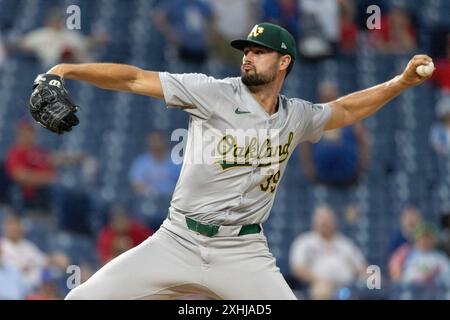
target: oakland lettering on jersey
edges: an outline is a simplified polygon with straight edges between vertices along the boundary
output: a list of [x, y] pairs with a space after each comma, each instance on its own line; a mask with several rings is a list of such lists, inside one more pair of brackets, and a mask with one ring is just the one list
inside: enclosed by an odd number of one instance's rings
[[238, 167], [249, 167], [253, 166], [254, 161], [257, 161], [257, 167], [265, 167], [284, 162], [289, 157], [290, 149], [293, 139], [294, 133], [290, 131], [287, 140], [284, 144], [272, 145], [272, 140], [269, 138], [264, 139], [260, 145], [257, 137], [252, 137], [249, 142], [242, 146], [238, 145], [238, 137], [231, 135], [225, 135], [219, 142], [217, 146], [217, 150], [222, 159], [218, 162], [223, 170]]

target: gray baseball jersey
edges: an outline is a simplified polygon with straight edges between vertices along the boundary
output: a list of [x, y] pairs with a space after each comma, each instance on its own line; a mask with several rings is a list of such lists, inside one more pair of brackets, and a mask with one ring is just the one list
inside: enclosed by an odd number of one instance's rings
[[[290, 99], [280, 94], [278, 111], [270, 116], [251, 94], [247, 86], [243, 84], [240, 77], [220, 80], [201, 74], [173, 74], [162, 72], [160, 77], [167, 106], [181, 108], [191, 114], [184, 162], [171, 203], [170, 212], [177, 212], [204, 223], [220, 225], [241, 225], [265, 222], [272, 207], [278, 183], [283, 175], [288, 161], [294, 149], [300, 142], [307, 141], [315, 142], [320, 139], [323, 129], [331, 114], [331, 108], [325, 104], [315, 104], [299, 99]], [[198, 155], [203, 152], [203, 158]]]
[[[219, 80], [200, 74], [188, 74], [180, 75], [161, 73], [160, 77], [167, 106], [183, 108], [191, 114], [183, 166], [170, 207], [170, 218], [166, 219], [159, 230], [146, 241], [109, 262], [84, 283], [70, 292], [66, 299], [166, 299], [196, 293], [216, 299], [297, 299], [283, 277], [269, 248], [263, 232], [240, 234], [245, 225], [264, 222], [270, 211], [278, 184], [296, 145], [302, 141], [317, 141], [331, 113], [329, 105], [314, 105], [306, 101], [279, 96], [278, 111], [273, 116], [266, 113], [238, 77]], [[187, 227], [187, 217], [206, 223], [220, 225], [217, 236], [208, 236], [193, 231]]]

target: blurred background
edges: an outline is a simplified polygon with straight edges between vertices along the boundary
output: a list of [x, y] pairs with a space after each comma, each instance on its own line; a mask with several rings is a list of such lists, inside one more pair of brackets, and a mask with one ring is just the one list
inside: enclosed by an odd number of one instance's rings
[[351, 127], [327, 132], [319, 144], [299, 146], [291, 158], [287, 174], [282, 180], [271, 215], [264, 228], [271, 249], [283, 274], [300, 299], [450, 299], [450, 2], [445, 0], [100, 0], [0, 0], [0, 299], [62, 299], [69, 290], [67, 267], [72, 264], [80, 267], [79, 281], [84, 281], [109, 260], [141, 242], [157, 230], [165, 217], [180, 168], [171, 161], [171, 150], [180, 140], [170, 141], [173, 130], [187, 128], [188, 116], [183, 111], [166, 109], [163, 102], [135, 95], [106, 91], [78, 82], [67, 81], [66, 86], [79, 108], [80, 123], [71, 134], [56, 136], [35, 125], [28, 113], [28, 100], [34, 78], [59, 62], [111, 62], [131, 64], [146, 69], [178, 73], [202, 72], [219, 78], [238, 75], [242, 54], [227, 45], [231, 39], [245, 37], [256, 22], [269, 21], [286, 27], [297, 39], [299, 58], [284, 85], [283, 94], [316, 102], [329, 101], [339, 96], [383, 82], [400, 73], [414, 54], [425, 53], [432, 57], [437, 68], [430, 82], [405, 92], [372, 117]]

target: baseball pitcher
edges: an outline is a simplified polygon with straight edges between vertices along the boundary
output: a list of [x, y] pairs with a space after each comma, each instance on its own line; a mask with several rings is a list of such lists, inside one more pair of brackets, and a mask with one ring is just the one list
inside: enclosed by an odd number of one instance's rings
[[323, 104], [315, 104], [299, 99], [280, 96], [280, 90], [296, 59], [296, 42], [289, 32], [275, 24], [261, 23], [254, 27], [246, 39], [232, 41], [230, 45], [243, 52], [240, 77], [217, 80], [202, 74], [175, 74], [142, 70], [134, 66], [105, 63], [79, 64], [59, 64], [35, 80], [30, 101], [30, 110], [34, 118], [46, 128], [59, 134], [69, 131], [78, 124], [77, 107], [69, 98], [62, 79], [85, 81], [100, 88], [134, 93], [165, 100], [167, 106], [182, 109], [190, 114], [188, 138], [183, 166], [172, 199], [167, 218], [157, 232], [141, 244], [112, 260], [98, 271], [87, 281], [71, 291], [65, 299], [168, 299], [194, 293], [217, 299], [292, 299], [296, 298], [283, 277], [269, 248], [261, 225], [268, 218], [278, 186], [295, 147], [303, 141], [317, 142], [324, 131], [350, 125], [371, 115], [404, 90], [424, 82], [431, 76], [420, 76], [415, 72], [418, 66], [431, 64], [431, 58], [425, 55], [414, 56], [401, 74], [386, 82]]

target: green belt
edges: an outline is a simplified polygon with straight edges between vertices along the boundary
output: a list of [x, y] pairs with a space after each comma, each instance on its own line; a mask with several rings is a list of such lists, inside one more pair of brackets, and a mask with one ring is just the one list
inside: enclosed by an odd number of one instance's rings
[[[218, 233], [220, 226], [216, 225], [204, 224], [197, 221], [193, 219], [186, 217], [186, 223], [189, 230], [195, 231], [205, 236], [212, 237]], [[250, 234], [255, 234], [261, 232], [261, 226], [258, 224], [251, 224], [249, 225], [243, 225], [240, 230], [238, 236]], [[170, 220], [170, 214], [169, 217]]]

